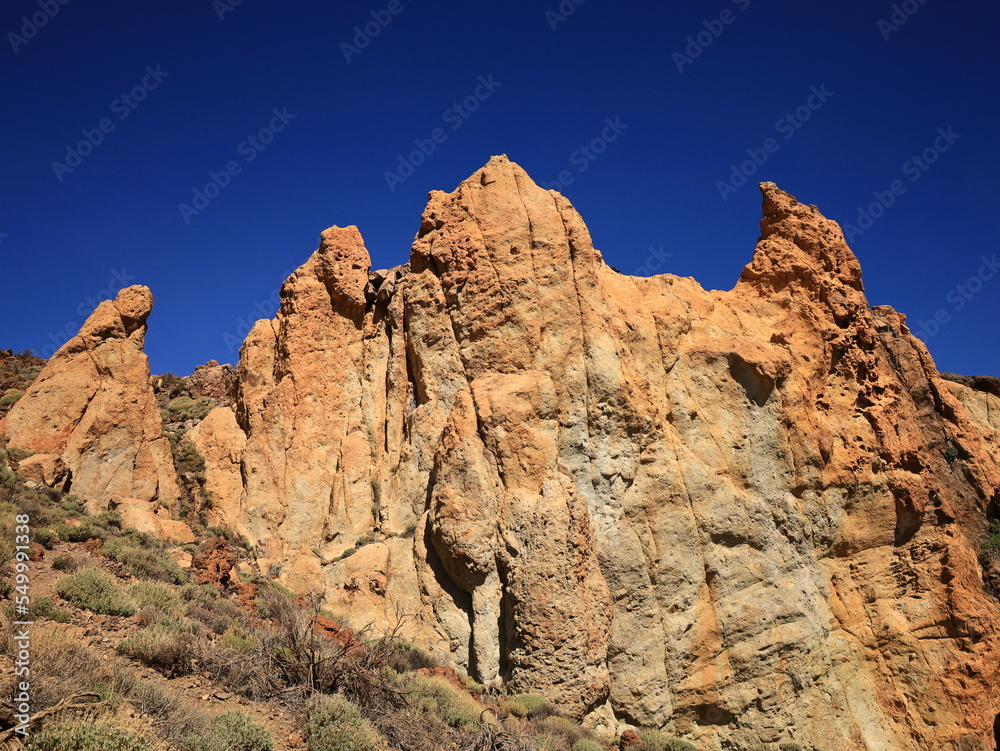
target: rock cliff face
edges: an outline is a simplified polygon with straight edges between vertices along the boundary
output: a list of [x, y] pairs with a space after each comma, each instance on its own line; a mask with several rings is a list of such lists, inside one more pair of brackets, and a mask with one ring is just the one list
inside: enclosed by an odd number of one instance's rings
[[[186, 436], [205, 458], [212, 519], [238, 528], [256, 547], [262, 568], [297, 590], [314, 589], [355, 624], [402, 625], [404, 634], [479, 678], [542, 693], [597, 724], [663, 726], [712, 750], [788, 740], [825, 749], [988, 751], [1000, 705], [1000, 605], [988, 592], [977, 554], [990, 517], [1000, 514], [1000, 397], [940, 378], [927, 351], [892, 309], [868, 307], [859, 266], [837, 225], [768, 182], [762, 184], [764, 217], [754, 257], [731, 292], [705, 291], [692, 278], [621, 276], [605, 265], [578, 214], [562, 195], [541, 189], [507, 157], [496, 157], [452, 193], [432, 192], [407, 265], [374, 272], [357, 228], [330, 228], [313, 257], [286, 281], [277, 318], [256, 323], [240, 352], [234, 407], [219, 407]], [[17, 437], [26, 423], [12, 412], [2, 430]]]
[[150, 384], [148, 360], [143, 352], [146, 322], [153, 305], [153, 296], [147, 287], [134, 286], [121, 290], [114, 301], [102, 301], [75, 337], [52, 356], [28, 390], [0, 423], [0, 438], [7, 438], [9, 447], [34, 455], [20, 463], [21, 471], [49, 484], [67, 487], [70, 491], [101, 506], [125, 498], [147, 501], [156, 499], [169, 506], [176, 503], [180, 496], [168, 441], [163, 437], [161, 420]]
[[[374, 273], [357, 229], [327, 229], [318, 252], [286, 282], [277, 319], [256, 324], [241, 353], [236, 410], [216, 410], [192, 437], [206, 457], [219, 517], [241, 528], [287, 582], [313, 582], [332, 605], [389, 624], [400, 606], [410, 635], [480, 676], [545, 693], [597, 721], [665, 725], [706, 745], [795, 739], [827, 749], [989, 748], [999, 704], [1000, 610], [985, 593], [976, 553], [1000, 479], [983, 411], [938, 377], [931, 358], [894, 311], [867, 305], [858, 264], [837, 225], [766, 182], [761, 236], [752, 260], [731, 292], [707, 292], [691, 279], [621, 277], [605, 265], [567, 199], [537, 187], [521, 169], [501, 156], [449, 194], [432, 193], [406, 269]], [[337, 561], [359, 539], [367, 545]]]

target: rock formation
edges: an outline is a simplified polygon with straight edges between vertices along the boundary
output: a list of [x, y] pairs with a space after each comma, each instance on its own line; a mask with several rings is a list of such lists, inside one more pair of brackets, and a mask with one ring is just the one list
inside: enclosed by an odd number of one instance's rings
[[[500, 156], [450, 194], [432, 192], [407, 268], [369, 274], [369, 257], [356, 228], [326, 230], [319, 251], [284, 284], [278, 317], [255, 325], [241, 352], [236, 410], [217, 409], [192, 437], [206, 457], [220, 515], [238, 526], [288, 582], [313, 582], [334, 609], [389, 623], [398, 603], [411, 618], [407, 633], [480, 677], [543, 693], [597, 722], [667, 726], [702, 743], [796, 740], [823, 748], [986, 748], [998, 710], [998, 604], [986, 595], [976, 554], [1000, 476], [979, 416], [938, 377], [928, 352], [890, 308], [869, 308], [859, 267], [838, 226], [767, 182], [758, 248], [733, 291], [707, 292], [691, 279], [622, 277], [606, 266], [567, 199], [537, 187], [521, 169]], [[358, 539], [369, 544], [339, 561]]]
[[121, 290], [114, 301], [103, 301], [75, 336], [52, 356], [28, 390], [0, 423], [0, 439], [7, 438], [9, 448], [33, 454], [19, 464], [22, 472], [52, 485], [58, 485], [101, 508], [124, 498], [146, 501], [155, 499], [169, 506], [180, 498], [170, 448], [162, 433], [162, 424], [149, 381], [149, 364], [143, 351], [146, 323], [154, 301], [147, 287], [133, 286]]
[[209, 397], [217, 401], [228, 401], [235, 382], [235, 373], [229, 364], [220, 364], [215, 360], [211, 360], [204, 364], [196, 367], [194, 373], [187, 377], [188, 388], [194, 398], [203, 397]]
[[[186, 436], [205, 459], [211, 519], [234, 526], [255, 547], [261, 569], [299, 591], [314, 590], [355, 625], [395, 626], [426, 649], [486, 681], [541, 693], [598, 726], [659, 726], [711, 750], [791, 740], [818, 750], [992, 750], [1000, 699], [1000, 613], [977, 556], [989, 519], [1000, 515], [1000, 396], [940, 377], [927, 351], [892, 308], [868, 306], [858, 264], [838, 225], [768, 182], [761, 185], [764, 215], [756, 250], [732, 291], [706, 291], [689, 277], [624, 277], [605, 265], [579, 215], [562, 195], [542, 189], [505, 157], [496, 157], [452, 193], [432, 192], [407, 265], [375, 272], [356, 227], [326, 229], [317, 252], [284, 283], [278, 316], [255, 324], [240, 353], [233, 406], [220, 406]], [[79, 454], [34, 437], [44, 399], [69, 400], [44, 374], [2, 428], [28, 448], [79, 462]]]

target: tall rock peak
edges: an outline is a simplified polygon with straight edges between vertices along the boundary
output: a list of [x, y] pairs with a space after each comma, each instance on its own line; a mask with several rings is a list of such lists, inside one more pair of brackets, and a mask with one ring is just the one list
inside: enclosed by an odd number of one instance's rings
[[779, 292], [788, 286], [806, 291], [815, 296], [832, 287], [845, 287], [845, 293], [860, 302], [860, 296], [846, 291], [863, 292], [860, 264], [853, 252], [848, 246], [841, 229], [837, 223], [824, 217], [815, 206], [801, 204], [791, 195], [770, 182], [759, 184], [763, 199], [763, 217], [760, 223], [761, 233], [753, 260], [743, 271], [740, 282], [746, 282], [766, 293]]
[[114, 299], [101, 302], [76, 335], [54, 354], [27, 392], [0, 423], [0, 438], [8, 439], [8, 446], [34, 455], [21, 463], [21, 470], [52, 485], [61, 485], [98, 508], [120, 499], [157, 500], [174, 509], [181, 498], [169, 445], [162, 431], [162, 423], [150, 380], [148, 361], [143, 351], [147, 321], [154, 303], [149, 288], [137, 285], [122, 289]]
[[[344, 228], [334, 226], [321, 233], [319, 249], [299, 272], [313, 277], [323, 284], [330, 297], [331, 305], [350, 316], [355, 316], [364, 311], [366, 300], [365, 293], [371, 261], [360, 232], [355, 225]], [[291, 291], [295, 289], [294, 282]]]
[[72, 338], [54, 355], [53, 359], [74, 355], [85, 349], [94, 349], [107, 343], [130, 339], [141, 350], [143, 346], [147, 320], [153, 308], [153, 295], [147, 286], [135, 285], [120, 290], [115, 299], [103, 301], [87, 319], [76, 336]]

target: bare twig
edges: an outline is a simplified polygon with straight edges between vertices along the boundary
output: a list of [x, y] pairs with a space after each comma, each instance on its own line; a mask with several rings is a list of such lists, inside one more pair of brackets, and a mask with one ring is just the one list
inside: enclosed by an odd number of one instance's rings
[[[99, 694], [90, 692], [81, 692], [73, 695], [53, 706], [39, 712], [30, 717], [28, 725], [33, 727], [55, 714], [66, 711], [75, 710], [92, 710], [107, 705], [108, 701], [103, 701], [83, 703], [75, 703], [89, 697], [100, 699]], [[6, 730], [0, 737], [0, 742], [5, 744], [14, 738], [17, 731], [17, 727]]]

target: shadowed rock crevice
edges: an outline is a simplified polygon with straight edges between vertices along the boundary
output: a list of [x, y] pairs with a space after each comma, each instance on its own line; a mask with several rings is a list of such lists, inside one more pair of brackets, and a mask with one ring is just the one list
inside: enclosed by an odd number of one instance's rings
[[896, 523], [894, 535], [894, 544], [898, 546], [907, 545], [919, 531], [922, 522], [921, 516], [912, 505], [909, 499], [896, 497]]
[[765, 406], [775, 387], [774, 379], [763, 373], [753, 364], [746, 361], [738, 355], [733, 354], [729, 355], [729, 371], [732, 376], [744, 389], [748, 398], [759, 407]]

